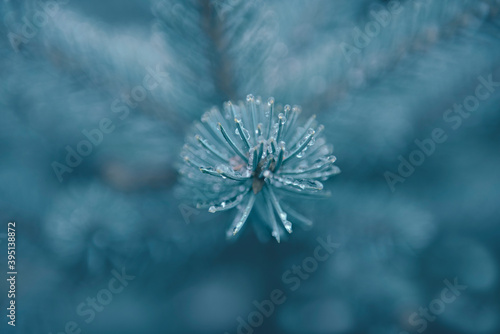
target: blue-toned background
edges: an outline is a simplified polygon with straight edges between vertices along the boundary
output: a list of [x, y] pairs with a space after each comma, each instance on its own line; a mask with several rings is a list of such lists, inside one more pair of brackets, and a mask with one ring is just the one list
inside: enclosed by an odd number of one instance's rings
[[[0, 316], [2, 333], [293, 333], [308, 334], [361, 333], [374, 334], [441, 333], [500, 334], [500, 242], [500, 0], [311, 0], [217, 0], [209, 1], [103, 0], [53, 0], [31, 1], [1, 0], [0, 55]], [[293, 206], [316, 223], [307, 231], [297, 228], [281, 245], [255, 233], [251, 220], [234, 243], [224, 238], [235, 212], [212, 214], [194, 208], [181, 199], [176, 168], [187, 130], [211, 106], [242, 99], [249, 93], [266, 98], [273, 95], [277, 102], [302, 105], [304, 116], [315, 114], [325, 128], [325, 137], [334, 145], [341, 173], [324, 184], [333, 194], [326, 200], [300, 200]], [[16, 327], [7, 325], [7, 222], [16, 221]], [[303, 265], [320, 244], [317, 239], [332, 240], [338, 248], [304, 278], [293, 272], [294, 265]], [[67, 162], [67, 155], [86, 139], [86, 134], [96, 140], [87, 156]], [[283, 293], [280, 304], [265, 312], [258, 309], [277, 289]]]

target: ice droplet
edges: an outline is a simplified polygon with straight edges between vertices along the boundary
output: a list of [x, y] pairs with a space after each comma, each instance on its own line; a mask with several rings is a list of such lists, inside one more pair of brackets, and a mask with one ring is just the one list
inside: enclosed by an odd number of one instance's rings
[[255, 148], [251, 148], [249, 151], [249, 157], [248, 164], [248, 168], [252, 169], [253, 168], [254, 154], [253, 154], [255, 150]]
[[305, 143], [308, 139], [307, 135], [306, 137], [305, 137], [299, 141], [298, 145], [297, 143], [297, 148], [298, 148], [303, 145], [305, 144]]
[[278, 115], [278, 117], [284, 125], [285, 122], [286, 124], [286, 119], [287, 121], [285, 114], [281, 113]]
[[[250, 139], [250, 135], [249, 131], [242, 127], [242, 131], [245, 138], [248, 140]], [[235, 134], [239, 136], [240, 136], [239, 130], [237, 129], [235, 129]]]
[[285, 221], [284, 224], [284, 226], [288, 233], [292, 233], [292, 223], [289, 221]]
[[209, 210], [207, 210], [211, 213], [215, 213], [216, 211], [216, 210], [215, 206], [210, 206]]

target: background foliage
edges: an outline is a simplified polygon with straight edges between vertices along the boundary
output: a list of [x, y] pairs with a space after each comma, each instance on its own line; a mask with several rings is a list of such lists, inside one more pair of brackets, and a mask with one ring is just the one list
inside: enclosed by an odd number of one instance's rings
[[[260, 333], [415, 333], [408, 316], [440, 295], [444, 280], [456, 278], [468, 289], [427, 327], [426, 333], [498, 333], [500, 329], [499, 271], [500, 125], [500, 88], [494, 92], [455, 130], [442, 118], [447, 110], [475, 93], [479, 75], [500, 82], [500, 2], [496, 0], [401, 0], [401, 10], [358, 52], [346, 58], [341, 45], [355, 45], [353, 33], [375, 19], [371, 12], [387, 9], [390, 2], [379, 0], [315, 0], [111, 1], [59, 1], [45, 22], [40, 2], [2, 0], [0, 37], [0, 221], [17, 221], [18, 286], [17, 333], [60, 333], [69, 321], [76, 321], [84, 333], [236, 333], [238, 316], [245, 318], [255, 308], [251, 301], [267, 299], [274, 288], [288, 291], [280, 276], [313, 252], [319, 236], [329, 236], [341, 246], [332, 257], [318, 268], [255, 332]], [[236, 243], [226, 242], [224, 233], [233, 215], [204, 213], [186, 205], [178, 198], [176, 165], [188, 127], [208, 109], [225, 101], [243, 99], [248, 93], [302, 106], [304, 115], [316, 114], [326, 128], [325, 135], [333, 144], [342, 174], [325, 183], [334, 195], [326, 201], [298, 201], [296, 207], [316, 222], [311, 231], [296, 230], [285, 243], [262, 242], [250, 227]], [[392, 192], [383, 174], [388, 171], [397, 173], [400, 155], [406, 159], [417, 147], [414, 141], [428, 139], [435, 128], [443, 128], [448, 138]], [[65, 173], [60, 183], [52, 167], [54, 161], [65, 163], [67, 145], [74, 148], [85, 138], [81, 131], [98, 128], [102, 118], [111, 118], [115, 127], [71, 173]], [[74, 310], [88, 297], [95, 296], [123, 266], [135, 279], [88, 324]], [[147, 68], [168, 74], [142, 101], [128, 105], [124, 102], [149, 73]], [[129, 109], [123, 120], [116, 111], [116, 105]], [[6, 234], [2, 234], [0, 245], [5, 250]], [[8, 290], [5, 281], [0, 284], [3, 293]]]

